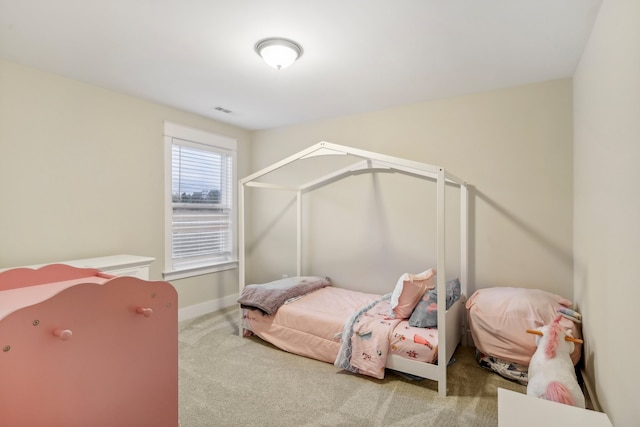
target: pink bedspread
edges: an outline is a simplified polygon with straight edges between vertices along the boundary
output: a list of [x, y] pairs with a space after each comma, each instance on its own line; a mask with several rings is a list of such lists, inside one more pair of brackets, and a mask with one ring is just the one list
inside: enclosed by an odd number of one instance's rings
[[[537, 347], [534, 335], [526, 333], [526, 329], [535, 329], [552, 322], [558, 315], [557, 308], [562, 307], [572, 307], [572, 302], [558, 295], [537, 289], [506, 287], [494, 287], [477, 290], [466, 302], [469, 324], [475, 346], [483, 353], [497, 358], [527, 366]], [[582, 338], [580, 324], [575, 323], [563, 317], [560, 323], [566, 329], [571, 329], [573, 337]], [[581, 356], [582, 344], [576, 344], [574, 351], [571, 356], [573, 363], [577, 364]]]
[[[244, 310], [245, 326], [259, 337], [286, 351], [334, 364], [340, 348], [342, 332], [346, 321], [361, 308], [380, 299], [381, 295], [358, 292], [329, 286], [313, 292], [293, 302], [284, 305], [273, 315], [268, 315], [256, 310]], [[388, 353], [395, 354], [418, 361], [433, 363], [437, 358], [438, 335], [436, 328], [418, 328], [409, 326], [407, 320], [395, 321], [394, 328], [389, 330]]]

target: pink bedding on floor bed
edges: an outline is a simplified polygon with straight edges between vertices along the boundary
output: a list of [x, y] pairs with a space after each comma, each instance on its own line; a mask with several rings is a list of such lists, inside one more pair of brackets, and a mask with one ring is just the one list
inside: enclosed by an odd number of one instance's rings
[[[531, 357], [537, 349], [535, 335], [526, 333], [527, 329], [535, 329], [551, 323], [559, 315], [558, 309], [563, 307], [567, 308], [572, 307], [572, 302], [558, 295], [543, 290], [511, 287], [494, 287], [477, 290], [467, 301], [466, 306], [468, 313], [469, 327], [476, 347], [483, 353], [508, 362], [513, 362], [528, 367]], [[581, 325], [566, 318], [561, 318], [560, 323], [565, 329], [570, 329], [574, 338], [582, 338]], [[580, 361], [582, 344], [575, 344], [571, 358], [575, 366]]]
[[[365, 293], [328, 286], [312, 292], [292, 302], [282, 305], [274, 315], [267, 315], [259, 310], [243, 309], [244, 327], [262, 339], [288, 352], [330, 363], [334, 363], [340, 347], [340, 338], [346, 321], [361, 308], [381, 298], [381, 295]], [[402, 320], [393, 330], [389, 338], [389, 354], [394, 354], [417, 361], [432, 363], [436, 362], [438, 350], [438, 335], [437, 328], [420, 328], [409, 326], [408, 320]]]

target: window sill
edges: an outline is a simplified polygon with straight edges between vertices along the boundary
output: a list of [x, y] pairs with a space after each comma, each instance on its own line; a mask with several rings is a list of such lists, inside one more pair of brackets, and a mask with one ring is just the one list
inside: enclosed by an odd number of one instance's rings
[[192, 267], [173, 271], [163, 272], [163, 279], [168, 281], [172, 280], [176, 280], [208, 274], [234, 269], [238, 268], [238, 261], [230, 261], [223, 263], [196, 267]]

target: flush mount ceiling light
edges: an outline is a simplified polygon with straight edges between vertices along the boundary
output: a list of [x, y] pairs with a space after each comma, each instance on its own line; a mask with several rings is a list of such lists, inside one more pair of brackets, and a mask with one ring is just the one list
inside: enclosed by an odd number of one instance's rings
[[283, 69], [294, 63], [303, 53], [302, 47], [294, 41], [282, 38], [269, 38], [259, 41], [255, 46], [255, 50], [259, 56], [261, 56], [267, 64], [276, 69]]

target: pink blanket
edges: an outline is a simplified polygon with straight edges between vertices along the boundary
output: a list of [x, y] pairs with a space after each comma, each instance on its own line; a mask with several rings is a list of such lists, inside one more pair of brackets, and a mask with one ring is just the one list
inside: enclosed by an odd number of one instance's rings
[[[527, 329], [536, 329], [552, 322], [558, 315], [558, 308], [571, 307], [572, 302], [558, 295], [537, 289], [506, 287], [494, 287], [481, 289], [475, 292], [466, 302], [469, 324], [475, 346], [483, 353], [497, 358], [527, 366], [537, 347], [534, 335], [525, 333]], [[563, 318], [560, 323], [566, 329], [571, 329], [574, 337], [581, 338], [581, 331], [580, 324], [575, 323], [568, 319]], [[581, 354], [581, 344], [576, 344], [575, 349], [571, 356], [574, 364], [579, 361]]]

